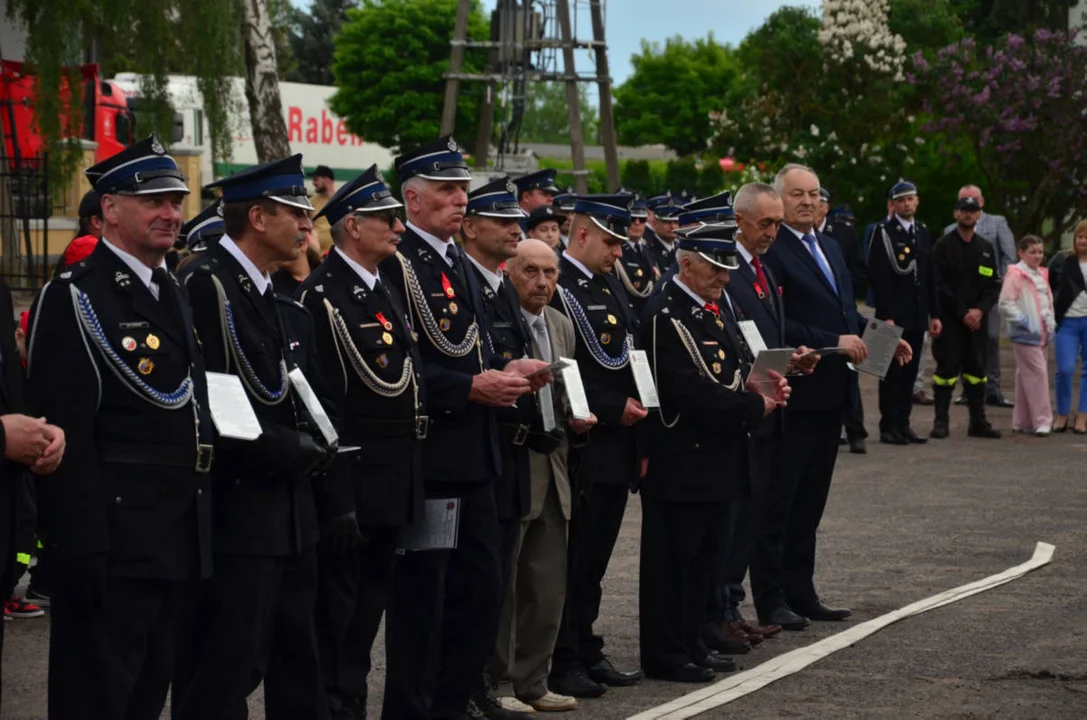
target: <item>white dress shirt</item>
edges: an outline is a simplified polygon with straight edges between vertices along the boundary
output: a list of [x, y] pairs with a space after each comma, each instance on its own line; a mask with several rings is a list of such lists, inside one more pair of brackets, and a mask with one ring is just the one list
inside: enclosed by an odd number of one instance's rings
[[[136, 275], [157, 301], [159, 297], [159, 285], [152, 280], [153, 269], [146, 265], [134, 256], [109, 242], [107, 238], [103, 237], [106, 247], [115, 253]], [[158, 267], [165, 267], [165, 261], [163, 260]]]
[[567, 251], [564, 251], [562, 255], [585, 275], [588, 279], [593, 279], [594, 273], [579, 261], [571, 256]]
[[230, 237], [224, 234], [219, 241], [219, 245], [233, 256], [241, 265], [249, 277], [260, 294], [264, 295], [268, 287], [271, 287], [271, 279], [269, 273], [262, 273], [248, 257], [242, 251]]
[[447, 255], [449, 245], [453, 243], [452, 238], [443, 240], [423, 230], [409, 221], [405, 223], [408, 228], [412, 230], [417, 234], [434, 249], [437, 254], [445, 261], [448, 266], [452, 267], [452, 262]]
[[469, 254], [465, 252], [465, 257], [467, 257], [475, 267], [479, 269], [484, 279], [494, 292], [497, 293], [502, 282], [503, 277], [500, 270], [497, 274], [485, 267]]
[[379, 275], [372, 273], [351, 258], [337, 247], [333, 246], [333, 251], [339, 254], [341, 258], [345, 261], [348, 266], [352, 268], [364, 283], [369, 290], [373, 290], [377, 280], [379, 279]]

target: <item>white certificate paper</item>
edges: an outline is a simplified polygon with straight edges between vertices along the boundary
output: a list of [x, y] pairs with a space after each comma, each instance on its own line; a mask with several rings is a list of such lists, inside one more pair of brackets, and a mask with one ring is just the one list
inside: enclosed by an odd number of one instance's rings
[[660, 404], [650, 364], [645, 350], [630, 350], [630, 364], [641, 403], [645, 408], [659, 408]]
[[759, 354], [749, 372], [745, 382], [749, 384], [755, 382], [764, 384], [770, 380], [769, 373], [774, 372], [784, 376], [795, 350], [788, 348], [780, 349], [768, 349]]
[[903, 333], [903, 328], [889, 324], [877, 319], [870, 319], [867, 324], [862, 337], [868, 349], [867, 359], [862, 363], [854, 364], [854, 370], [881, 378], [885, 377], [893, 361], [899, 340]]
[[396, 552], [403, 555], [408, 551], [415, 551], [453, 549], [457, 547], [460, 513], [460, 501], [457, 497], [443, 499], [426, 499], [424, 505], [424, 517], [418, 521], [404, 527], [399, 533]]
[[540, 388], [537, 393], [537, 397], [542, 417], [542, 427], [545, 432], [549, 432], [557, 428], [554, 406], [554, 401], [553, 386], [549, 384]]
[[213, 372], [206, 372], [209, 401], [209, 407], [213, 421], [219, 434], [224, 437], [242, 440], [254, 440], [262, 434], [262, 428], [239, 378], [235, 375]]
[[294, 389], [306, 407], [311, 417], [316, 423], [329, 447], [334, 447], [338, 441], [338, 435], [330, 420], [301, 370], [296, 367], [289, 372], [288, 376]]
[[576, 360], [568, 358], [559, 358], [568, 364], [560, 372], [569, 404], [572, 417], [578, 420], [590, 420], [591, 412]]
[[743, 320], [738, 322], [738, 326], [744, 339], [752, 352], [753, 356], [757, 358], [761, 352], [767, 350], [767, 347], [756, 324], [753, 320]]

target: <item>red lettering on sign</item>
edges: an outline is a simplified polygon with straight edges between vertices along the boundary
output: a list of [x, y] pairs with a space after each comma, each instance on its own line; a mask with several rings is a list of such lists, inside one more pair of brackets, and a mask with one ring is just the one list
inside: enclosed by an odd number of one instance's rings
[[306, 120], [306, 125], [307, 129], [306, 134], [306, 142], [312, 144], [318, 143], [318, 124], [316, 119], [311, 117]]
[[344, 123], [341, 119], [337, 124], [336, 129], [336, 137], [337, 143], [341, 146], [346, 145], [347, 137], [346, 128]]
[[334, 127], [332, 122], [323, 108], [321, 114], [321, 144], [331, 144], [333, 140]]
[[302, 112], [300, 108], [295, 106], [290, 106], [288, 110], [288, 124], [289, 142], [302, 142], [302, 131], [301, 127], [302, 119]]

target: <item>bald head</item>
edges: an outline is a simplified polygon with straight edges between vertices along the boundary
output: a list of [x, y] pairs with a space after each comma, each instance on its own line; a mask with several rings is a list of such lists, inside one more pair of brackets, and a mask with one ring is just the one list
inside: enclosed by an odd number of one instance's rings
[[535, 239], [527, 239], [519, 242], [517, 254], [506, 262], [506, 272], [517, 291], [520, 303], [528, 312], [538, 315], [550, 301], [555, 289], [558, 277], [558, 261], [553, 249], [542, 241]]

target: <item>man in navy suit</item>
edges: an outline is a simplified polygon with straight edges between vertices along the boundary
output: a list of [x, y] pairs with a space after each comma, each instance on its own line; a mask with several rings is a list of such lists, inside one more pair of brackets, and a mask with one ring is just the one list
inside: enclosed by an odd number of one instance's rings
[[[867, 349], [859, 334], [867, 322], [856, 309], [848, 268], [837, 243], [815, 230], [815, 210], [820, 201], [818, 176], [808, 167], [789, 163], [775, 176], [774, 187], [782, 195], [784, 223], [763, 261], [781, 286], [785, 317], [785, 340], [788, 345], [839, 349], [825, 354], [812, 375], [793, 379], [793, 393], [783, 419], [786, 428], [783, 490], [768, 507], [765, 522], [782, 524], [785, 530], [774, 553], [781, 567], [776, 579], [759, 588], [755, 598], [760, 624], [803, 627], [805, 618], [817, 620], [841, 620], [850, 616], [851, 610], [827, 607], [820, 599], [813, 582], [816, 547], [816, 533], [823, 514], [838, 453], [838, 441], [849, 400], [847, 361], [862, 362], [867, 356]], [[899, 359], [909, 357], [909, 345], [899, 348]]]

